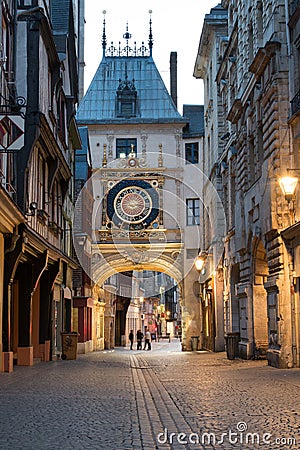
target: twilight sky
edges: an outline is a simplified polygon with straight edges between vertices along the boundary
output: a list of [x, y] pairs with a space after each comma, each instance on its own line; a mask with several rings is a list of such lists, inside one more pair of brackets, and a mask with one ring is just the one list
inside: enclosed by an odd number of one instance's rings
[[177, 52], [178, 87], [178, 110], [182, 114], [182, 104], [203, 104], [202, 80], [197, 80], [192, 76], [205, 14], [209, 13], [211, 8], [219, 3], [215, 0], [187, 0], [183, 2], [175, 0], [85, 0], [85, 9], [85, 91], [89, 85], [102, 58], [102, 48], [103, 10], [106, 10], [106, 25], [107, 47], [113, 41], [115, 46], [118, 46], [118, 42], [125, 44], [123, 37], [128, 21], [128, 30], [132, 35], [129, 45], [137, 41], [137, 47], [143, 40], [148, 47], [149, 25], [149, 10], [152, 10], [153, 54], [153, 58], [168, 90], [170, 83], [169, 66], [170, 54], [173, 50]]

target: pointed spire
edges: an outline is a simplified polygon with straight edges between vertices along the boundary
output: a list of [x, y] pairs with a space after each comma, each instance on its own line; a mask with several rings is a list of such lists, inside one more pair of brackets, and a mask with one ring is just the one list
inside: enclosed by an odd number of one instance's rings
[[103, 56], [104, 58], [105, 54], [107, 41], [106, 38], [106, 27], [105, 16], [106, 12], [107, 11], [103, 10], [103, 27], [102, 40]]
[[149, 24], [149, 36], [148, 45], [149, 43], [150, 56], [152, 56], [153, 41], [152, 28], [152, 20], [151, 18], [152, 10], [149, 10], [150, 17]]

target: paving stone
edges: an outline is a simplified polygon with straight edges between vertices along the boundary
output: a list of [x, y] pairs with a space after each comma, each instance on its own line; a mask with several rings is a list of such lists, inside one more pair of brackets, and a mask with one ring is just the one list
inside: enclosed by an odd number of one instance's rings
[[[174, 340], [171, 344], [166, 342], [154, 343], [152, 352], [130, 352], [126, 349], [117, 349], [110, 353], [98, 352], [79, 356], [76, 360], [41, 363], [29, 368], [17, 366], [12, 374], [0, 374], [0, 448], [4, 450], [94, 450], [119, 450], [236, 449], [300, 449], [300, 369], [279, 370], [268, 367], [265, 361], [227, 360], [225, 353], [179, 352], [179, 341]], [[246, 433], [250, 439], [258, 435], [260, 442], [246, 442]], [[272, 435], [267, 443], [262, 442], [264, 432]]]

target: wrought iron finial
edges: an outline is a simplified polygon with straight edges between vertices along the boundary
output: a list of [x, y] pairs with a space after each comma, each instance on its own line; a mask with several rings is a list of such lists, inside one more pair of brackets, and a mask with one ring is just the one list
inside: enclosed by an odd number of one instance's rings
[[106, 37], [106, 27], [105, 16], [106, 12], [107, 11], [103, 10], [103, 29], [102, 40], [103, 56], [105, 56], [106, 46], [107, 42]]
[[126, 32], [123, 34], [123, 38], [126, 39], [128, 45], [128, 40], [133, 36], [129, 33], [128, 28], [128, 21], [126, 24]]
[[126, 56], [129, 56], [129, 54], [131, 51], [131, 50], [128, 43], [129, 39], [133, 36], [129, 33], [128, 28], [128, 21], [126, 24], [126, 31], [123, 35], [123, 38], [126, 39], [126, 45], [125, 49], [126, 51]]
[[[136, 40], [133, 44], [133, 49], [129, 45], [129, 41], [132, 37], [132, 33], [129, 33], [128, 26], [128, 21], [126, 24], [126, 30], [122, 37], [126, 40], [126, 44], [123, 48], [120, 41], [119, 42], [118, 48], [115, 48], [112, 41], [111, 44], [107, 50], [106, 49], [105, 19], [104, 21], [103, 36], [102, 43], [104, 54], [104, 56], [113, 57], [140, 57], [140, 56], [144, 57], [151, 56], [152, 54], [153, 39], [152, 36], [152, 22], [150, 16], [150, 25], [149, 44], [149, 48], [145, 47], [144, 41], [139, 49], [137, 46]], [[149, 11], [150, 13], [153, 11]]]
[[148, 43], [150, 52], [150, 56], [152, 56], [153, 41], [152, 28], [152, 17], [151, 19], [152, 10], [149, 10], [150, 17], [149, 24], [149, 38]]

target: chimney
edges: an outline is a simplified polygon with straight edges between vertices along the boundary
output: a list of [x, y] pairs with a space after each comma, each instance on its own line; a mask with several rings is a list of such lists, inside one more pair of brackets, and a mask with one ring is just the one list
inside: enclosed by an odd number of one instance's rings
[[177, 109], [177, 52], [171, 52], [170, 55], [170, 86], [171, 96], [176, 107]]

